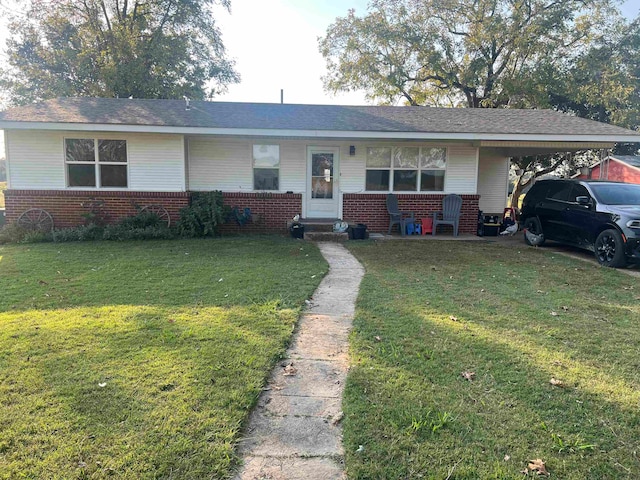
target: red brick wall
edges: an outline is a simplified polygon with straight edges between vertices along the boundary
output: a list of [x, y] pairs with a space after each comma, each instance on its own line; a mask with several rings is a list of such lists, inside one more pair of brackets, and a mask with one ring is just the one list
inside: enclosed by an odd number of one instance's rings
[[82, 215], [91, 212], [91, 204], [101, 203], [100, 212], [104, 214], [106, 221], [111, 223], [123, 217], [135, 215], [137, 211], [136, 206], [142, 207], [146, 205], [157, 204], [163, 205], [170, 214], [171, 222], [175, 223], [179, 217], [179, 210], [187, 206], [189, 202], [189, 194], [185, 192], [155, 192], [109, 191], [44, 190], [5, 190], [6, 218], [8, 223], [14, 221], [24, 211], [31, 208], [40, 208], [49, 212], [53, 216], [55, 229], [81, 225], [86, 221]]
[[[163, 205], [170, 213], [172, 224], [178, 220], [180, 209], [188, 205], [190, 196], [189, 192], [163, 192], [40, 190], [6, 190], [5, 194], [7, 222], [12, 222], [24, 211], [30, 208], [43, 208], [53, 216], [55, 227], [60, 228], [81, 225], [85, 220], [82, 214], [89, 213], [92, 202], [102, 202], [101, 210], [110, 223], [120, 218], [137, 214], [136, 206], [155, 204]], [[248, 223], [241, 227], [234, 222], [224, 224], [222, 233], [256, 233], [285, 231], [287, 222], [302, 211], [302, 194], [264, 193], [259, 192], [243, 193], [224, 192], [223, 196], [225, 204], [231, 207], [237, 206], [241, 212], [247, 207], [260, 217], [256, 223]], [[386, 208], [386, 194], [344, 194], [343, 217], [347, 221], [367, 224], [369, 231], [387, 232], [389, 218]], [[441, 208], [443, 194], [399, 194], [398, 198], [400, 209], [415, 212], [417, 218], [430, 215]], [[479, 195], [462, 195], [463, 200], [460, 233], [476, 233]], [[438, 227], [444, 232], [448, 227]]]
[[222, 229], [222, 233], [256, 233], [286, 231], [287, 223], [297, 214], [302, 214], [302, 195], [298, 194], [253, 192], [249, 193], [241, 193], [223, 192], [224, 204], [232, 208], [237, 206], [242, 214], [244, 209], [250, 207], [252, 214], [258, 214], [259, 218], [256, 223], [249, 222], [242, 226], [238, 226], [235, 222], [226, 223]]
[[[42, 208], [52, 214], [55, 228], [64, 228], [83, 224], [86, 220], [82, 215], [90, 212], [92, 204], [101, 203], [99, 210], [104, 215], [107, 222], [112, 223], [123, 217], [137, 214], [136, 206], [140, 207], [152, 204], [164, 205], [170, 215], [173, 224], [179, 219], [179, 210], [189, 205], [190, 193], [186, 192], [81, 191], [71, 190], [7, 190], [5, 193], [7, 222], [12, 222], [24, 211], [31, 208]], [[240, 228], [234, 221], [224, 225], [222, 231], [226, 233], [245, 232], [273, 232], [286, 230], [286, 222], [302, 211], [302, 194], [261, 193], [223, 193], [224, 203], [230, 207], [236, 206], [242, 211], [248, 207], [254, 213], [259, 215], [258, 223], [248, 223]]]
[[[386, 194], [343, 194], [343, 217], [346, 221], [366, 224], [369, 231], [378, 232], [387, 232], [389, 224], [389, 217], [386, 207]], [[431, 217], [434, 211], [441, 211], [444, 194], [398, 194], [399, 210], [404, 211], [411, 211], [416, 214], [416, 218]], [[477, 230], [477, 223], [480, 195], [461, 195], [463, 202], [459, 229], [459, 233], [466, 233], [475, 234]], [[451, 227], [445, 226], [438, 226], [438, 232], [451, 232]], [[394, 226], [392, 233], [398, 231], [398, 226]]]

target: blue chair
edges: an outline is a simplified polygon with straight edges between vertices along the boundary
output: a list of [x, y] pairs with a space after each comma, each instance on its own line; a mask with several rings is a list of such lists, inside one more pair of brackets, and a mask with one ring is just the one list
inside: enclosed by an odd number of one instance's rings
[[442, 207], [442, 211], [434, 212], [433, 217], [433, 221], [432, 236], [436, 236], [437, 225], [453, 225], [454, 236], [458, 236], [459, 221], [461, 214], [462, 199], [459, 195], [453, 194], [449, 194], [443, 198]]
[[387, 196], [386, 203], [387, 209], [390, 216], [390, 220], [388, 234], [391, 234], [391, 232], [393, 225], [398, 224], [400, 229], [400, 232], [403, 237], [406, 233], [407, 225], [409, 224], [413, 225], [415, 222], [415, 216], [413, 212], [399, 211], [397, 196], [394, 194], [388, 194]]

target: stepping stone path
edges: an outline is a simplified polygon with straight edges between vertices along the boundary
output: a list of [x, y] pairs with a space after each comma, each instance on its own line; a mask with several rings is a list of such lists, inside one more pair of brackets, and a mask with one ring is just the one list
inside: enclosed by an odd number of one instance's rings
[[348, 336], [355, 308], [355, 304], [364, 268], [341, 244], [325, 242], [317, 244], [331, 268], [313, 295], [312, 302], [300, 319], [297, 332], [285, 357], [275, 369], [249, 420], [249, 424], [240, 448], [244, 463], [235, 480], [328, 480], [345, 478], [344, 471], [341, 422], [342, 417], [341, 400], [348, 367]]

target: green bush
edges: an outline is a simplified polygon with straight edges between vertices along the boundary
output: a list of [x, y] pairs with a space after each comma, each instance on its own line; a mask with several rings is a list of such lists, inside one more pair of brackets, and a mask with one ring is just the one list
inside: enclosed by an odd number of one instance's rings
[[53, 241], [59, 242], [102, 240], [113, 240], [117, 241], [130, 240], [159, 239], [170, 239], [174, 236], [170, 229], [162, 222], [156, 214], [146, 212], [142, 212], [134, 216], [122, 218], [118, 223], [109, 225], [103, 227], [97, 224], [89, 224], [89, 225], [57, 230], [53, 232]]
[[0, 244], [17, 243], [21, 242], [25, 236], [27, 230], [19, 226], [15, 223], [11, 223], [6, 225], [0, 229]]
[[149, 227], [156, 227], [165, 226], [164, 222], [161, 222], [160, 218], [157, 214], [149, 212], [141, 212], [133, 216], [123, 218], [116, 224], [119, 226], [126, 229], [143, 229]]
[[99, 240], [103, 238], [104, 227], [94, 224], [89, 225], [55, 230], [52, 233], [52, 240], [55, 242], [88, 241], [93, 240]]
[[37, 230], [27, 230], [24, 234], [22, 238], [18, 243], [33, 243], [52, 242], [52, 232], [45, 232]]
[[136, 227], [124, 226], [119, 224], [105, 226], [103, 237], [104, 240], [114, 240], [118, 241], [131, 240], [167, 239], [170, 239], [174, 237], [173, 232], [169, 228], [162, 224], [154, 226]]
[[180, 210], [180, 218], [176, 227], [177, 232], [180, 236], [191, 237], [199, 237], [210, 236], [219, 234], [219, 230], [230, 209], [223, 204], [223, 200], [222, 193], [218, 191], [210, 192], [196, 192], [192, 193], [190, 206]]

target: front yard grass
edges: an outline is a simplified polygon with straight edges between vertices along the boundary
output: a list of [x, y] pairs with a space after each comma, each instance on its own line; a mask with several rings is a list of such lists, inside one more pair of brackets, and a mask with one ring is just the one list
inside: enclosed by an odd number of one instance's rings
[[347, 472], [352, 479], [516, 479], [537, 477], [536, 472], [524, 472], [531, 460], [542, 459], [552, 479], [606, 479], [637, 478], [640, 466], [640, 286], [636, 279], [619, 272], [524, 246], [519, 251], [481, 242], [441, 242], [390, 242], [350, 244], [350, 248], [368, 270], [361, 287], [351, 341], [352, 368], [346, 384], [344, 432]]
[[0, 247], [0, 479], [28, 478], [39, 479], [117, 478], [132, 479], [163, 478], [187, 479], [226, 478], [235, 460], [234, 448], [241, 428], [273, 364], [283, 352], [305, 299], [313, 292], [328, 267], [315, 246], [274, 236], [231, 239], [133, 242], [97, 242]]

